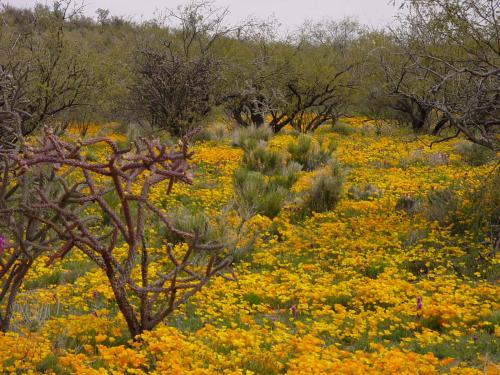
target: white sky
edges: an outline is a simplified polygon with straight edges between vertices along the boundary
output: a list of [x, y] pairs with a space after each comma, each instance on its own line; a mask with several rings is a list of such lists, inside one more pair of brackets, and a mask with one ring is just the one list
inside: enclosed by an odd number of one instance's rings
[[[397, 6], [392, 5], [393, 0], [215, 0], [216, 5], [223, 7], [228, 6], [231, 13], [228, 19], [233, 22], [237, 22], [251, 15], [260, 18], [267, 18], [272, 15], [279, 19], [285, 28], [292, 28], [300, 24], [306, 19], [320, 20], [325, 18], [337, 20], [347, 16], [351, 16], [357, 19], [362, 23], [372, 26], [383, 26], [390, 23], [397, 11]], [[151, 18], [155, 10], [161, 10], [167, 8], [175, 8], [187, 1], [175, 0], [84, 0], [86, 5], [85, 13], [90, 16], [95, 16], [95, 11], [99, 8], [109, 9], [113, 15], [129, 17], [135, 20], [147, 19]], [[43, 0], [0, 0], [0, 2], [19, 7], [32, 7], [35, 3], [50, 4], [53, 1]]]

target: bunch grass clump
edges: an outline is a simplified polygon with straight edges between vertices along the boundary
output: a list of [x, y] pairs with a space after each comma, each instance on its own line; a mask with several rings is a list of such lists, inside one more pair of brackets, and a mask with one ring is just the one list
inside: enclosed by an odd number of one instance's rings
[[370, 200], [382, 197], [383, 193], [375, 186], [372, 184], [368, 183], [363, 186], [354, 185], [349, 188], [348, 193], [349, 198], [356, 200]]
[[267, 175], [279, 174], [281, 168], [285, 167], [287, 162], [284, 155], [279, 150], [271, 149], [267, 146], [265, 142], [260, 141], [258, 144], [247, 149], [243, 157], [242, 163], [247, 169], [260, 172]]
[[210, 126], [203, 127], [195, 136], [194, 139], [196, 141], [212, 141], [220, 143], [224, 141], [224, 140], [230, 136], [228, 130], [227, 125], [223, 123], [217, 122]]
[[272, 218], [278, 215], [285, 201], [289, 194], [289, 190], [285, 186], [281, 186], [279, 181], [268, 177], [259, 172], [249, 170], [245, 168], [239, 168], [234, 175], [234, 183], [237, 203], [247, 212], [254, 214], [261, 214]]
[[308, 213], [315, 212], [323, 212], [331, 210], [337, 205], [341, 198], [343, 191], [344, 177], [342, 169], [338, 161], [332, 158], [324, 168], [317, 173], [313, 180], [309, 189], [306, 193], [303, 202], [303, 210]]
[[332, 153], [336, 150], [336, 143], [330, 142], [327, 146], [322, 138], [318, 141], [311, 136], [306, 134], [301, 134], [293, 141], [288, 144], [287, 148], [292, 160], [302, 165], [302, 169], [306, 171], [311, 171], [328, 162], [331, 158]]
[[472, 166], [480, 166], [486, 164], [495, 158], [495, 152], [481, 145], [469, 142], [463, 142], [457, 145], [456, 149], [459, 154], [464, 162]]
[[440, 223], [440, 225], [446, 225], [453, 217], [458, 209], [460, 204], [459, 199], [454, 191], [450, 188], [437, 190], [435, 189], [430, 190], [427, 194], [426, 200], [427, 200], [426, 214], [428, 221], [436, 221]]
[[278, 215], [285, 202], [291, 197], [290, 189], [297, 180], [302, 167], [298, 162], [289, 159], [286, 153], [269, 147], [266, 141], [269, 134], [266, 128], [249, 127], [244, 129], [239, 134], [240, 146], [245, 150], [240, 167], [234, 172], [233, 181], [236, 195], [235, 200], [239, 207], [248, 215], [260, 214], [272, 218]]
[[353, 135], [351, 134], [355, 133], [355, 129], [350, 125], [346, 123], [340, 121], [336, 123], [335, 123], [333, 127], [333, 131], [341, 135], [348, 136]]
[[260, 141], [266, 142], [270, 140], [273, 134], [272, 129], [267, 125], [262, 125], [257, 127], [252, 125], [248, 127], [241, 127], [235, 130], [232, 136], [232, 145], [234, 146], [243, 148], [244, 150], [255, 147]]

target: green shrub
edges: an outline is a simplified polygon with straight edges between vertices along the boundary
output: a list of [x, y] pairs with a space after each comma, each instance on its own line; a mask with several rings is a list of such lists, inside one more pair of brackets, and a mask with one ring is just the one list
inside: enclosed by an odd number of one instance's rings
[[348, 193], [348, 198], [355, 200], [369, 200], [382, 197], [382, 192], [378, 188], [371, 184], [368, 183], [361, 187], [358, 185], [353, 185], [349, 188]]
[[409, 195], [405, 195], [400, 197], [396, 203], [396, 207], [395, 208], [396, 211], [404, 211], [408, 214], [412, 214], [416, 212], [419, 206], [419, 202], [415, 199]]
[[290, 161], [277, 172], [273, 177], [274, 183], [287, 189], [290, 189], [293, 185], [298, 179], [302, 166], [294, 161]]
[[463, 161], [472, 166], [480, 166], [485, 164], [492, 160], [495, 156], [495, 152], [483, 146], [473, 143], [468, 142], [464, 142], [457, 145], [456, 149], [462, 158]]
[[241, 147], [246, 150], [254, 147], [260, 143], [261, 140], [266, 142], [272, 137], [273, 133], [271, 128], [267, 125], [262, 125], [258, 127], [253, 126], [245, 127], [240, 127], [233, 133], [232, 138], [232, 145], [235, 146]]
[[[181, 206], [175, 210], [169, 215], [170, 221], [175, 228], [185, 232], [197, 233], [200, 241], [205, 243], [214, 242], [220, 240], [221, 235], [214, 226], [210, 224], [209, 219], [201, 209], [189, 209], [183, 206]], [[174, 243], [182, 242], [183, 238], [174, 234], [170, 234], [168, 240]]]
[[459, 202], [457, 197], [454, 191], [449, 188], [439, 190], [430, 190], [427, 195], [427, 204], [426, 215], [429, 221], [438, 221], [442, 225], [448, 224], [451, 220], [451, 216], [456, 212], [459, 207]]
[[243, 168], [240, 168], [235, 171], [234, 177], [234, 181], [237, 203], [246, 211], [255, 214], [261, 214], [271, 218], [276, 216], [281, 209], [289, 193], [287, 189], [261, 173]]
[[247, 149], [243, 157], [242, 163], [247, 169], [260, 172], [266, 175], [276, 174], [286, 163], [285, 159], [282, 153], [278, 150], [269, 149], [263, 141], [254, 147]]
[[[500, 216], [499, 212], [500, 202], [500, 190], [498, 187], [500, 184], [500, 169], [496, 168], [486, 180], [478, 187], [471, 187], [463, 193], [468, 198], [460, 202], [460, 206], [457, 213], [460, 217], [454, 222], [454, 227], [457, 232], [463, 232], [466, 230], [474, 233], [481, 234], [485, 228], [489, 228], [488, 232], [495, 234], [500, 237], [499, 227], [500, 229]], [[466, 220], [459, 220], [461, 218]]]
[[336, 143], [330, 142], [327, 147], [323, 147], [323, 139], [317, 141], [309, 135], [302, 134], [297, 137], [297, 139], [289, 143], [287, 148], [292, 160], [302, 165], [302, 170], [310, 171], [327, 162], [331, 158], [331, 154], [336, 150]]
[[228, 132], [226, 124], [220, 123], [215, 123], [211, 126], [203, 127], [194, 137], [194, 141], [208, 141], [221, 142], [228, 137]]
[[235, 171], [233, 178], [236, 195], [236, 202], [242, 215], [246, 217], [259, 213], [271, 218], [277, 216], [290, 194], [290, 189], [297, 180], [302, 166], [296, 162], [290, 160], [279, 150], [269, 148], [264, 138], [267, 133], [254, 127], [244, 129], [245, 135], [241, 143], [245, 151], [240, 167]]
[[332, 159], [325, 168], [314, 177], [310, 188], [306, 193], [303, 203], [303, 209], [307, 212], [323, 212], [328, 211], [334, 208], [340, 200], [342, 194], [344, 178], [340, 165], [337, 161]]
[[350, 125], [342, 122], [336, 122], [333, 127], [333, 131], [338, 133], [339, 134], [346, 136], [353, 135], [351, 134], [355, 133], [355, 129]]
[[418, 149], [411, 152], [406, 158], [404, 157], [400, 158], [398, 165], [399, 168], [406, 169], [413, 166], [436, 166], [447, 165], [449, 160], [447, 154], [441, 152], [429, 153], [423, 153], [421, 149]]

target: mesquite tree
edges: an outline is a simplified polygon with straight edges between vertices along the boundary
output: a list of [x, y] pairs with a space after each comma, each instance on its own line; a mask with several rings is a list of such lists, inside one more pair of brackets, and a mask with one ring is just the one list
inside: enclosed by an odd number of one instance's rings
[[79, 8], [73, 9], [71, 0], [55, 2], [53, 10], [45, 9], [31, 14], [27, 29], [17, 30], [3, 24], [0, 30], [0, 148], [10, 148], [22, 137], [29, 135], [42, 125], [83, 104], [84, 98], [93, 85], [89, 71], [82, 63], [76, 47], [71, 45], [66, 35], [67, 23], [79, 15]]
[[[180, 7], [175, 11], [169, 10], [163, 23], [159, 21], [148, 31], [153, 37], [149, 40], [141, 42], [135, 67], [135, 81], [131, 88], [131, 107], [141, 123], [145, 122], [154, 128], [164, 129], [176, 136], [181, 136], [198, 126], [200, 121], [205, 118], [220, 100], [221, 92], [223, 58], [214, 51], [219, 41], [225, 38], [236, 37], [255, 22], [250, 21], [237, 25], [228, 25], [226, 21], [228, 9], [215, 7], [212, 1], [193, 0]], [[160, 36], [155, 37], [157, 29], [163, 30]]]
[[[136, 140], [131, 148], [123, 150], [106, 137], [73, 143], [66, 142], [47, 132], [39, 146], [21, 155], [13, 155], [13, 159], [22, 170], [30, 171], [40, 165], [56, 166], [65, 171], [65, 180], [73, 181], [71, 186], [65, 186], [65, 190], [78, 196], [72, 198], [70, 207], [64, 206], [41, 188], [36, 193], [37, 200], [41, 202], [37, 207], [49, 210], [57, 216], [58, 221], [49, 221], [37, 216], [40, 221], [44, 220], [59, 237], [62, 242], [60, 249], [52, 255], [51, 262], [66, 255], [73, 248], [79, 248], [104, 271], [113, 291], [116, 302], [126, 321], [133, 338], [146, 330], [150, 330], [202, 288], [212, 277], [220, 273], [232, 263], [232, 257], [223, 252], [223, 245], [206, 239], [207, 225], [192, 232], [176, 228], [166, 213], [151, 201], [150, 196], [152, 189], [165, 182], [165, 193], [169, 193], [175, 182], [191, 183], [188, 160], [191, 155], [187, 147], [187, 138], [183, 138], [177, 148], [168, 149], [157, 141], [145, 140]], [[188, 243], [186, 247], [173, 247], [165, 237], [161, 254], [148, 247], [147, 232], [152, 225], [157, 225]], [[104, 161], [94, 161], [88, 156], [94, 146], [101, 146], [107, 153]]]
[[329, 121], [336, 122], [343, 112], [347, 105], [346, 91], [354, 86], [350, 83], [342, 83], [342, 79], [353, 68], [350, 66], [325, 79], [315, 78], [312, 81], [308, 82], [301, 77], [287, 82], [284, 94], [284, 100], [286, 104], [283, 106], [271, 109], [270, 114], [271, 118], [270, 125], [273, 131], [277, 132], [290, 123], [296, 129], [303, 133], [312, 132], [325, 122]]
[[453, 134], [443, 137], [440, 141], [456, 137], [461, 134], [471, 141], [497, 151], [500, 146], [498, 135], [500, 131], [500, 36], [498, 20], [500, 5], [497, 0], [430, 0], [424, 1], [408, 0], [403, 3], [408, 7], [400, 29], [393, 32], [403, 57], [400, 69], [388, 73], [389, 80], [392, 84], [392, 93], [408, 99], [435, 113], [440, 118], [434, 130], [436, 134], [446, 125], [453, 129]]
[[[351, 100], [352, 92], [356, 84], [356, 60], [347, 56], [346, 49], [353, 48], [356, 35], [340, 40], [316, 25], [310, 25], [309, 29], [304, 28], [298, 38], [279, 39], [274, 35], [263, 37], [259, 34], [250, 41], [255, 47], [251, 58], [239, 63], [233, 74], [233, 84], [224, 101], [226, 111], [242, 126], [254, 125], [259, 126], [267, 119], [273, 132], [278, 132], [289, 124], [303, 133], [313, 131], [322, 124], [328, 121], [334, 122], [346, 111]], [[329, 31], [338, 24], [332, 22], [325, 28]], [[319, 38], [324, 34], [325, 38]]]

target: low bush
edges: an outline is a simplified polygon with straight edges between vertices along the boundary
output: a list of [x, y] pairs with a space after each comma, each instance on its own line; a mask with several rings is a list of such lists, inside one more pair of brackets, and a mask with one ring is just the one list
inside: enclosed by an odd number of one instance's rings
[[500, 190], [498, 187], [500, 184], [500, 171], [498, 167], [492, 171], [487, 179], [478, 187], [471, 187], [463, 194], [466, 198], [459, 201], [459, 206], [455, 214], [452, 218], [454, 226], [454, 231], [458, 233], [463, 233], [466, 231], [477, 237], [479, 235], [484, 232], [484, 228], [488, 228], [489, 235], [486, 241], [492, 241], [492, 246], [496, 251], [500, 250]]
[[[217, 241], [222, 241], [220, 234], [210, 223], [209, 219], [203, 210], [198, 208], [194, 209], [189, 209], [183, 206], [182, 206], [177, 209], [172, 211], [168, 216], [173, 226], [180, 231], [192, 233], [197, 233], [199, 240], [204, 242]], [[183, 241], [183, 237], [172, 233], [168, 233], [167, 238], [174, 243], [180, 243]]]
[[340, 121], [336, 123], [335, 123], [333, 127], [333, 131], [339, 134], [346, 136], [353, 135], [351, 134], [355, 133], [355, 129], [350, 125]]
[[371, 184], [367, 183], [362, 187], [355, 185], [351, 186], [348, 190], [348, 198], [355, 200], [369, 200], [382, 197], [383, 195], [381, 191], [378, 188]]
[[286, 161], [284, 155], [278, 150], [274, 150], [267, 147], [266, 143], [261, 141], [259, 144], [246, 150], [242, 162], [247, 169], [260, 172], [266, 175], [270, 175], [279, 173], [280, 169], [286, 165]]
[[259, 172], [249, 170], [245, 168], [240, 168], [235, 171], [234, 178], [234, 182], [236, 194], [236, 200], [239, 206], [252, 214], [261, 214], [273, 218], [279, 213], [285, 201], [289, 194], [289, 190], [266, 176]]
[[245, 127], [241, 127], [235, 130], [232, 136], [232, 145], [240, 147], [246, 150], [255, 146], [261, 141], [267, 141], [271, 138], [273, 134], [272, 129], [266, 125], [262, 125], [258, 127], [254, 126]]
[[277, 185], [281, 186], [289, 190], [297, 180], [299, 176], [299, 172], [301, 171], [302, 167], [301, 165], [293, 161], [290, 161], [284, 166], [280, 169], [278, 173], [273, 176], [273, 179]]
[[205, 127], [200, 130], [194, 137], [194, 141], [210, 141], [221, 142], [229, 136], [228, 130], [226, 124], [222, 123], [216, 123], [211, 126]]
[[449, 224], [453, 219], [451, 218], [458, 209], [460, 203], [454, 191], [449, 188], [439, 190], [433, 189], [428, 192], [427, 199], [426, 216], [429, 221], [436, 221], [443, 225]]
[[485, 164], [494, 159], [495, 156], [495, 152], [483, 146], [473, 143], [468, 142], [464, 142], [457, 145], [456, 150], [460, 155], [463, 161], [472, 166], [480, 166]]
[[314, 177], [310, 188], [306, 191], [302, 207], [305, 212], [323, 212], [328, 211], [334, 208], [340, 200], [343, 189], [344, 178], [340, 164], [335, 160], [333, 159], [328, 162], [327, 166]]
[[313, 170], [319, 166], [324, 164], [331, 158], [331, 154], [336, 150], [336, 144], [332, 142], [325, 146], [323, 140], [316, 141], [311, 135], [302, 134], [297, 137], [297, 139], [289, 143], [287, 148], [292, 160], [302, 165], [302, 169], [308, 171]]
[[278, 150], [269, 148], [265, 140], [267, 133], [255, 128], [245, 128], [244, 136], [240, 139], [245, 152], [240, 167], [235, 171], [233, 178], [236, 195], [235, 199], [241, 211], [245, 213], [244, 216], [259, 214], [272, 218], [278, 215], [284, 203], [291, 194], [290, 189], [297, 180], [303, 166], [292, 160], [287, 160], [287, 156]]
[[418, 201], [409, 195], [405, 195], [400, 197], [396, 203], [395, 211], [403, 211], [407, 213], [407, 214], [411, 214], [416, 212], [419, 206]]

